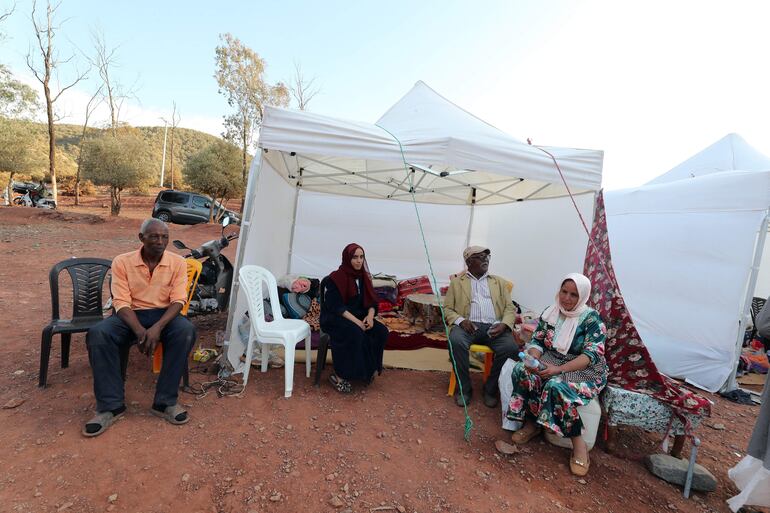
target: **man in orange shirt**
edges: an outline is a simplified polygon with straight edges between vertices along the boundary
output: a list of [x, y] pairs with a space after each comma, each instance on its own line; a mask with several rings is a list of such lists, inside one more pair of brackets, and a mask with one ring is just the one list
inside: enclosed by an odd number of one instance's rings
[[139, 250], [116, 256], [112, 264], [112, 292], [115, 315], [108, 317], [89, 330], [86, 339], [93, 374], [97, 413], [83, 428], [82, 435], [92, 437], [100, 434], [125, 413], [124, 384], [121, 374], [120, 352], [136, 342], [140, 351], [148, 356], [153, 354], [156, 346], [162, 339], [164, 355], [151, 412], [173, 424], [183, 424], [189, 421], [188, 413], [177, 404], [179, 383], [190, 351], [196, 339], [195, 327], [180, 313], [186, 301], [187, 283], [186, 262], [180, 255], [165, 251], [169, 238], [167, 225], [158, 219], [148, 219], [142, 224], [139, 236], [142, 246]]

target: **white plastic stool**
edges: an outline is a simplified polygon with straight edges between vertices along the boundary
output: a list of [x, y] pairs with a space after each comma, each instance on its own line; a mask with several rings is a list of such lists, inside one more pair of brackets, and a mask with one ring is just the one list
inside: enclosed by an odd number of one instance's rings
[[[594, 399], [584, 406], [578, 406], [577, 409], [583, 423], [583, 428], [582, 435], [589, 451], [593, 448], [598, 431], [601, 415], [601, 408], [598, 399]], [[546, 429], [545, 432], [545, 437], [548, 442], [557, 446], [572, 449], [572, 444], [571, 439], [567, 437], [562, 437]]]

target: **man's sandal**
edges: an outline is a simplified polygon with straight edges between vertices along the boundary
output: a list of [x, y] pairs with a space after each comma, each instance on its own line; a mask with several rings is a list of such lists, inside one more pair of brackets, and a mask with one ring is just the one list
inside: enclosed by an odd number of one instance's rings
[[570, 460], [570, 469], [573, 475], [581, 477], [587, 475], [590, 465], [590, 458], [583, 462], [571, 455]]
[[527, 421], [523, 427], [511, 435], [511, 440], [516, 444], [522, 445], [526, 443], [535, 437], [539, 435], [542, 431], [542, 427], [535, 422], [530, 420], [531, 421]]
[[334, 374], [329, 375], [329, 380], [332, 385], [338, 392], [347, 394], [352, 392], [352, 386], [350, 382], [346, 380], [340, 378]]
[[162, 411], [157, 410], [151, 407], [150, 412], [154, 415], [164, 419], [168, 422], [175, 425], [180, 425], [189, 422], [190, 418], [186, 410], [177, 404], [168, 406]]
[[[98, 413], [83, 426], [82, 435], [86, 437], [96, 437], [104, 432], [114, 423], [124, 415], [125, 411], [116, 415], [109, 411]], [[96, 431], [91, 432], [87, 431], [89, 426], [99, 427]]]

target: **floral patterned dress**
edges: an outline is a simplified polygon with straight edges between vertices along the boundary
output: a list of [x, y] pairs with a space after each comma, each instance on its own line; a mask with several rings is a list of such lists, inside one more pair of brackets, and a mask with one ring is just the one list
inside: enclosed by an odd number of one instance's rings
[[581, 355], [587, 356], [591, 363], [585, 370], [567, 372], [561, 375], [552, 377], [544, 381], [537, 375], [528, 371], [522, 362], [516, 362], [511, 375], [513, 390], [506, 415], [509, 420], [524, 421], [526, 416], [534, 417], [539, 424], [564, 437], [572, 437], [581, 435], [583, 425], [577, 410], [577, 406], [586, 405], [599, 394], [607, 382], [607, 367], [604, 357], [605, 326], [597, 312], [590, 308], [580, 316], [580, 322], [567, 354], [563, 355], [554, 349], [552, 344], [556, 334], [561, 327], [561, 321], [555, 326], [549, 324], [541, 318], [526, 349], [535, 348], [542, 351], [541, 361], [550, 365], [561, 365]]

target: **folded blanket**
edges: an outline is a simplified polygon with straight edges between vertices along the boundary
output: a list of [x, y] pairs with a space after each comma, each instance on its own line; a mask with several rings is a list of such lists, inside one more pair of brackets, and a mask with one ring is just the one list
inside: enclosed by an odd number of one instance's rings
[[311, 283], [309, 279], [298, 275], [289, 274], [282, 277], [277, 280], [277, 284], [278, 286], [289, 290], [296, 293], [307, 293], [311, 287]]

